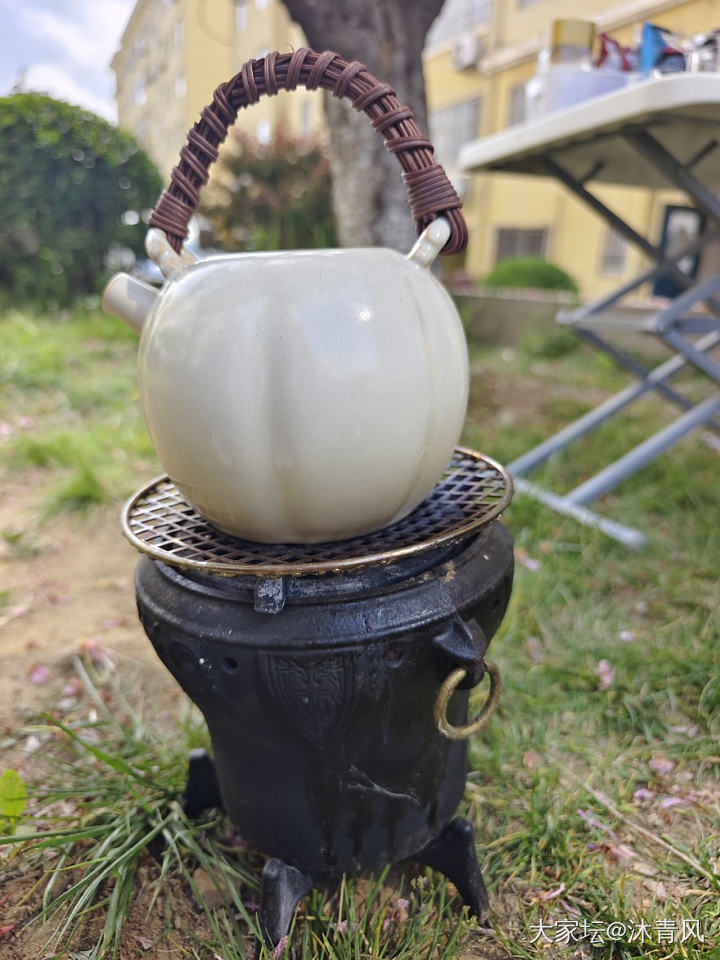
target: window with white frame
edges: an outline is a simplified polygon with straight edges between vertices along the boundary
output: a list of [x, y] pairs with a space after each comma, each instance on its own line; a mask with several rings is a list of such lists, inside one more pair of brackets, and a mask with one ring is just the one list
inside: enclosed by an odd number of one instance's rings
[[547, 244], [548, 230], [544, 228], [511, 228], [498, 228], [496, 236], [496, 251], [495, 262], [497, 263], [509, 257], [522, 256], [544, 256]]
[[236, 0], [235, 7], [235, 23], [237, 32], [243, 31], [246, 29], [248, 20], [248, 9], [246, 0]]
[[600, 273], [608, 275], [619, 275], [623, 273], [626, 266], [627, 258], [628, 244], [622, 236], [612, 229], [608, 229], [605, 234], [601, 256]]
[[510, 90], [508, 116], [508, 126], [513, 126], [518, 125], [524, 122], [526, 118], [526, 106], [525, 83], [514, 85]]
[[133, 100], [136, 105], [140, 106], [145, 104], [147, 100], [146, 81], [145, 75], [141, 75], [136, 82], [133, 89]]
[[429, 121], [431, 138], [435, 148], [435, 154], [439, 162], [451, 168], [457, 165], [460, 149], [467, 143], [477, 138], [480, 129], [482, 101], [480, 97], [429, 112]]
[[427, 35], [426, 45], [431, 46], [449, 41], [464, 33], [489, 22], [492, 10], [492, 0], [446, 0], [439, 15], [433, 23]]

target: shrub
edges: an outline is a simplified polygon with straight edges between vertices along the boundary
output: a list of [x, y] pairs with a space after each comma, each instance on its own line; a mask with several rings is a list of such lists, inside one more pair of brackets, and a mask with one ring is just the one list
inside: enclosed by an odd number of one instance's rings
[[275, 250], [335, 246], [336, 240], [332, 208], [329, 162], [318, 143], [278, 135], [266, 146], [240, 133], [235, 132], [221, 155], [213, 181], [203, 198], [200, 213], [209, 221], [212, 242], [227, 250]]
[[531, 358], [552, 360], [560, 358], [578, 350], [581, 342], [578, 336], [566, 327], [561, 326], [554, 329], [543, 331], [535, 331], [529, 326], [521, 340], [521, 348], [526, 355]]
[[157, 169], [131, 136], [90, 112], [40, 94], [24, 92], [0, 99], [0, 195], [4, 199], [0, 226], [0, 288], [14, 303], [33, 301], [43, 306], [68, 304], [78, 295], [98, 291], [104, 282], [106, 255], [123, 248], [140, 254], [146, 228], [139, 215], [152, 205], [162, 185]]
[[498, 263], [483, 281], [483, 285], [489, 287], [503, 287], [568, 291], [574, 293], [578, 293], [578, 287], [572, 277], [559, 267], [538, 257], [529, 256], [508, 257]]

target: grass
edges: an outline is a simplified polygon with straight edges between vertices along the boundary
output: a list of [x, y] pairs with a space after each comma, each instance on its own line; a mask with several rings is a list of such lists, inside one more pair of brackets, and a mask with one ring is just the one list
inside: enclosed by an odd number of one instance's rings
[[[602, 960], [716, 960], [720, 955], [720, 671], [718, 456], [694, 435], [628, 480], [597, 508], [650, 534], [649, 548], [637, 554], [518, 495], [506, 517], [516, 543], [517, 576], [509, 613], [490, 649], [504, 676], [504, 700], [488, 731], [470, 746], [471, 767], [463, 810], [473, 817], [493, 906], [493, 935], [470, 934], [445, 883], [428, 872], [410, 882], [399, 875], [345, 883], [340, 893], [315, 893], [307, 899], [287, 954], [296, 958], [442, 957], [452, 958], [598, 958]], [[119, 725], [103, 714], [91, 727], [64, 722], [82, 743], [50, 724], [44, 727], [59, 763], [53, 778], [30, 799], [42, 823], [50, 824], [60, 798], [71, 806], [68, 844], [51, 837], [15, 847], [14, 866], [36, 863], [39, 887], [56, 878], [39, 911], [50, 932], [79, 919], [78, 941], [89, 956], [112, 957], [123, 915], [136, 908], [143, 869], [156, 906], [178, 885], [191, 894], [195, 869], [202, 864], [226, 885], [229, 907], [202, 909], [195, 933], [182, 940], [180, 956], [233, 960], [248, 954], [259, 862], [254, 853], [232, 849], [223, 820], [188, 824], [177, 803], [187, 749], [201, 736], [196, 726], [162, 732], [123, 706]], [[4, 378], [14, 380], [1, 401], [0, 416], [14, 427], [2, 442], [11, 479], [43, 484], [46, 511], [122, 497], [156, 469], [138, 412], [132, 339], [121, 326], [88, 311], [55, 322], [13, 315], [3, 320]], [[555, 334], [535, 331], [515, 348], [472, 348], [473, 385], [465, 442], [506, 462], [627, 382], [608, 360]], [[668, 406], [649, 397], [538, 472], [533, 479], [556, 490], [569, 489], [668, 420]], [[563, 930], [590, 931], [571, 946], [547, 942], [537, 928], [541, 921], [552, 940]], [[589, 945], [591, 927], [627, 926], [621, 938]], [[390, 901], [411, 900], [409, 919], [394, 920]], [[677, 383], [697, 396], [703, 381], [690, 375]], [[704, 934], [680, 943], [683, 924]], [[135, 778], [113, 760], [153, 775]], [[17, 423], [17, 411], [33, 419], [32, 429]], [[95, 883], [93, 897], [78, 906], [78, 897]], [[640, 938], [641, 920], [651, 933]]]
[[[51, 741], [50, 759], [44, 771], [43, 783], [30, 792], [30, 806], [24, 819], [9, 836], [0, 839], [0, 844], [10, 850], [5, 862], [5, 876], [11, 879], [21, 866], [37, 877], [24, 899], [40, 891], [39, 909], [33, 923], [47, 929], [42, 955], [62, 956], [84, 937], [88, 942], [87, 927], [94, 911], [102, 910], [102, 921], [91, 933], [83, 958], [118, 956], [142, 860], [152, 862], [157, 881], [156, 896], [166, 894], [161, 881], [175, 869], [192, 885], [188, 863], [210, 867], [217, 878], [234, 892], [255, 880], [221, 849], [212, 822], [189, 823], [179, 806], [187, 753], [180, 754], [176, 736], [173, 743], [152, 730], [128, 703], [121, 689], [111, 682], [100, 684], [89, 663], [76, 662], [77, 672], [100, 715], [97, 720], [52, 720], [32, 727], [32, 734]], [[185, 729], [180, 748], [185, 751], [203, 737], [197, 723]]]
[[[185, 955], [240, 960], [252, 957], [260, 931], [255, 915], [261, 859], [256, 853], [237, 847], [233, 828], [219, 813], [199, 821], [188, 821], [181, 806], [188, 750], [206, 743], [205, 727], [191, 710], [181, 730], [164, 732], [130, 705], [125, 692], [135, 684], [132, 678], [119, 685], [112, 674], [99, 678], [89, 661], [76, 660], [75, 668], [99, 716], [95, 719], [52, 719], [17, 733], [42, 737], [48, 745], [41, 783], [29, 792], [29, 806], [13, 830], [0, 837], [0, 851], [5, 850], [4, 876], [7, 883], [22, 875], [33, 880], [16, 909], [31, 901], [37, 906], [29, 926], [41, 929], [43, 957], [81, 956], [85, 960], [122, 956], [130, 946], [126, 925], [143, 869], [152, 889], [145, 901], [145, 945], [166, 943], [173, 925], [158, 924], [155, 914], [174, 916], [179, 901], [171, 895], [170, 878], [179, 879], [201, 917], [193, 916]], [[416, 878], [411, 887], [387, 871], [365, 884], [348, 878], [330, 897], [315, 890], [306, 901], [297, 941], [304, 956], [319, 956], [319, 951], [348, 960], [364, 955], [410, 960], [418, 956], [455, 957], [470, 925], [458, 919], [458, 909], [444, 882], [434, 884], [426, 874]], [[221, 904], [211, 901], [198, 879], [198, 870], [211, 877]], [[290, 945], [276, 955], [293, 956]]]
[[69, 510], [83, 510], [94, 504], [120, 498], [131, 492], [138, 471], [148, 474], [159, 470], [140, 410], [135, 363], [138, 337], [121, 322], [106, 316], [91, 304], [49, 319], [8, 310], [0, 318], [3, 350], [0, 356], [0, 422], [5, 428], [0, 434], [0, 452], [10, 480], [36, 470], [35, 485], [45, 490], [41, 508], [46, 515]]

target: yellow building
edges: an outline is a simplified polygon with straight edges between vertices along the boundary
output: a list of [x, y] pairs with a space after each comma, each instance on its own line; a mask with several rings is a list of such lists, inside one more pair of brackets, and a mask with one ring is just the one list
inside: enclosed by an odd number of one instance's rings
[[[116, 77], [116, 95], [119, 125], [133, 132], [167, 178], [177, 159], [186, 136], [219, 83], [230, 79], [248, 58], [259, 58], [272, 49], [289, 51], [303, 45], [303, 35], [279, 0], [137, 0], [111, 65]], [[284, 92], [262, 101], [239, 114], [235, 127], [266, 143], [277, 129], [294, 136], [302, 136], [322, 130], [322, 96], [300, 88], [291, 94]]]
[[176, 162], [188, 129], [195, 121], [214, 86], [229, 76], [232, 60], [232, 49], [227, 40], [231, 33], [233, 11], [227, 0], [138, 0], [122, 37], [120, 47], [111, 64], [116, 76], [116, 99], [120, 126], [129, 129], [158, 164], [163, 174], [167, 175]]
[[[593, 19], [599, 28], [627, 44], [636, 43], [643, 20], [649, 19], [687, 36], [720, 27], [720, 0], [447, 0], [429, 34], [424, 59], [430, 130], [438, 155], [463, 194], [471, 237], [464, 268], [474, 279], [481, 279], [502, 256], [537, 252], [570, 272], [587, 295], [607, 292], [639, 271], [641, 257], [566, 191], [552, 182], [504, 175], [461, 177], [456, 168], [459, 149], [465, 142], [497, 132], [524, 119], [524, 84], [532, 76], [551, 21], [564, 17]], [[183, 139], [217, 84], [235, 74], [246, 60], [272, 50], [288, 51], [304, 44], [303, 32], [290, 19], [281, 0], [138, 0], [112, 64], [116, 76], [119, 123], [133, 132], [167, 176], [176, 162]], [[236, 127], [265, 142], [279, 129], [298, 137], [323, 131], [322, 95], [301, 89], [262, 100], [239, 115]], [[625, 219], [640, 232], [659, 237], [665, 204], [678, 198], [623, 187], [599, 187], [597, 193], [607, 205], [621, 208]]]
[[[541, 179], [506, 175], [474, 175], [463, 183], [454, 167], [461, 143], [500, 131], [524, 120], [524, 84], [535, 72], [537, 57], [547, 38], [550, 21], [564, 17], [589, 19], [627, 45], [636, 44], [643, 21], [649, 20], [688, 36], [720, 27], [720, 0], [494, 0], [448, 0], [429, 34], [424, 61], [430, 125], [438, 156], [462, 187], [470, 235], [465, 267], [472, 278], [482, 278], [502, 256], [537, 253], [565, 268], [576, 280], [585, 294], [596, 295], [610, 291], [640, 271], [641, 255], [608, 229], [604, 223], [561, 186]], [[594, 192], [609, 206], [621, 210], [624, 218], [640, 232], [659, 238], [665, 203], [683, 201], [677, 196], [621, 187], [597, 187]]]
[[[235, 4], [235, 29], [233, 45], [234, 68], [231, 73], [237, 72], [245, 61], [252, 58], [258, 59], [272, 51], [289, 52], [307, 44], [301, 28], [291, 20], [285, 6], [277, 0], [225, 0]], [[236, 128], [266, 143], [275, 131], [281, 131], [293, 137], [302, 137], [321, 134], [324, 118], [321, 93], [298, 87], [294, 92], [280, 91], [276, 96], [262, 98], [258, 103], [240, 113], [236, 122]]]

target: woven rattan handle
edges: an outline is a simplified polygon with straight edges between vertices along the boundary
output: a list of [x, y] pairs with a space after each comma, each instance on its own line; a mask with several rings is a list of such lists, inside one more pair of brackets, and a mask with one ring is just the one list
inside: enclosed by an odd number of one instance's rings
[[391, 86], [378, 81], [360, 61], [348, 62], [334, 52], [317, 53], [306, 47], [291, 54], [271, 53], [261, 59], [247, 61], [237, 75], [217, 88], [211, 104], [203, 109], [180, 154], [180, 163], [172, 170], [170, 186], [161, 196], [151, 215], [149, 223], [165, 232], [173, 249], [179, 253], [186, 235], [188, 223], [197, 206], [201, 189], [208, 180], [210, 166], [218, 157], [218, 147], [224, 140], [240, 109], [255, 103], [263, 95], [275, 95], [280, 89], [293, 90], [300, 84], [310, 90], [320, 87], [330, 90], [335, 97], [346, 97], [371, 120], [373, 128], [382, 133], [389, 151], [396, 155], [402, 168], [411, 208], [419, 233], [437, 216], [444, 216], [450, 224], [451, 235], [442, 253], [455, 253], [464, 249], [467, 242], [467, 228], [460, 209], [461, 201], [441, 166], [433, 161], [433, 146], [421, 133], [409, 108], [400, 104]]

